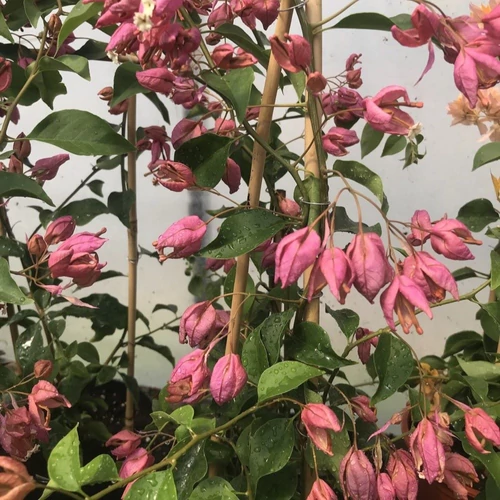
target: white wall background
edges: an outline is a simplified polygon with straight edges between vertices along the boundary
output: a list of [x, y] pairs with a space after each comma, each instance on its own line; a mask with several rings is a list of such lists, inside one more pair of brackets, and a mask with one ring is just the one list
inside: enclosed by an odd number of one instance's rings
[[[404, 85], [412, 98], [426, 103], [422, 110], [411, 110], [412, 115], [424, 125], [426, 158], [404, 171], [398, 155], [380, 159], [376, 151], [362, 161], [382, 177], [390, 206], [389, 217], [399, 220], [408, 220], [416, 209], [426, 208], [434, 220], [445, 214], [454, 217], [462, 205], [477, 197], [493, 198], [489, 167], [485, 167], [472, 174], [472, 159], [479, 146], [477, 129], [470, 127], [450, 127], [450, 118], [446, 113], [446, 104], [459, 95], [453, 83], [452, 66], [441, 60], [439, 52], [435, 66], [418, 86], [413, 87], [427, 60], [427, 48], [409, 49], [399, 46], [388, 33], [375, 31], [334, 30], [325, 32], [324, 50], [325, 76], [340, 73], [350, 52], [362, 53], [364, 86], [360, 89], [363, 95], [372, 95], [387, 85]], [[139, 263], [139, 283], [138, 308], [151, 319], [151, 329], [169, 319], [167, 311], [150, 314], [156, 303], [176, 303], [182, 312], [193, 300], [187, 289], [184, 262], [169, 261], [161, 267], [155, 260], [143, 256]], [[152, 250], [151, 244], [171, 223], [188, 214], [188, 197], [186, 193], [174, 194], [160, 187], [153, 187], [150, 179], [140, 175], [146, 172], [146, 157], [139, 160], [138, 201], [140, 245]], [[425, 335], [410, 334], [409, 340], [419, 355], [441, 353], [447, 336], [461, 330], [480, 328], [475, 318], [476, 307], [468, 302], [436, 309], [433, 322], [421, 317]], [[88, 82], [68, 73], [63, 74], [69, 95], [56, 98], [56, 109], [76, 108], [90, 111], [116, 122], [120, 118], [107, 116], [106, 105], [95, 96], [102, 87], [112, 85], [115, 68], [111, 64], [91, 63], [92, 82]], [[108, 261], [108, 268], [127, 273], [126, 229], [112, 216], [102, 216], [85, 226], [83, 230], [94, 231], [107, 226], [110, 241], [99, 252], [102, 261]], [[71, 161], [64, 165], [56, 179], [46, 184], [45, 188], [57, 205], [89, 172], [93, 159], [72, 155]], [[168, 378], [171, 367], [160, 355], [139, 347], [137, 351], [137, 378], [142, 385], [162, 386]], [[9, 213], [18, 239], [30, 233], [38, 222], [37, 213], [24, 207], [34, 203], [14, 200], [9, 205]], [[416, 4], [403, 0], [362, 0], [348, 12], [376, 11], [391, 16], [412, 10]], [[362, 325], [373, 330], [385, 325], [379, 307], [370, 305], [355, 292], [349, 296], [346, 306], [356, 310], [362, 318]], [[42, 102], [28, 109], [22, 107], [20, 125], [10, 128], [10, 136], [22, 130], [27, 133], [50, 111]], [[123, 303], [127, 302], [126, 277], [97, 283], [88, 293], [105, 292], [113, 294]], [[142, 126], [162, 125], [161, 116], [144, 97], [139, 97], [138, 123]], [[90, 339], [93, 333], [88, 321], [69, 320], [65, 335], [65, 341]], [[484, 239], [484, 245], [473, 249], [477, 260], [470, 265], [484, 271], [488, 269], [489, 254], [493, 240]], [[120, 175], [118, 169], [98, 175], [104, 182], [104, 199], [112, 192], [120, 189]], [[169, 344], [177, 358], [188, 350], [179, 344], [174, 333], [163, 331], [156, 334], [157, 343]], [[451, 16], [468, 13], [468, 0], [438, 1], [439, 6]], [[334, 349], [343, 351], [345, 340], [332, 319], [325, 315], [324, 326], [332, 336]], [[32, 160], [57, 153], [56, 148], [33, 142]], [[346, 370], [354, 384], [370, 380], [363, 367], [357, 366]], [[104, 360], [118, 339], [116, 333], [96, 345]], [[342, 7], [344, 1], [324, 0], [325, 17]], [[401, 406], [405, 402], [396, 395], [386, 405], [381, 414], [382, 421], [392, 408]], [[0, 333], [0, 348], [9, 351], [9, 333], [5, 327]], [[182, 115], [182, 110], [170, 107], [173, 125]], [[295, 138], [299, 125], [288, 123], [285, 131]], [[460, 285], [462, 292], [478, 285], [473, 279]], [[374, 213], [364, 209], [369, 223], [379, 222]], [[334, 308], [338, 306], [328, 292], [323, 299]], [[359, 149], [354, 148], [348, 159], [359, 160]], [[77, 198], [92, 196], [88, 189], [83, 189]], [[138, 333], [145, 333], [144, 325], [138, 322]], [[211, 200], [212, 207], [223, 205], [219, 200]], [[283, 183], [282, 187], [291, 192], [291, 183]], [[291, 94], [283, 97], [283, 102], [290, 102]], [[360, 134], [363, 123], [356, 126]], [[220, 191], [227, 193], [224, 185]]]

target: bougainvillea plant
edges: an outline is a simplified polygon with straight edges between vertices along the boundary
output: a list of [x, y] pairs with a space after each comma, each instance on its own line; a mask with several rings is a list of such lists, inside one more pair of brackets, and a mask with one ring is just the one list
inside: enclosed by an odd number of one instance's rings
[[[332, 2], [287, 0], [6, 0], [0, 18], [0, 74], [1, 152], [0, 175], [0, 325], [10, 330], [16, 360], [0, 367], [0, 498], [148, 499], [365, 500], [410, 500], [429, 495], [433, 498], [500, 498], [500, 392], [500, 245], [492, 246], [490, 270], [448, 269], [450, 261], [472, 261], [476, 245], [500, 239], [499, 213], [492, 202], [483, 198], [466, 203], [454, 219], [421, 206], [407, 222], [390, 213], [381, 177], [362, 163], [345, 159], [359, 145], [365, 158], [385, 139], [384, 154], [413, 169], [426, 154], [418, 110], [426, 104], [411, 99], [406, 88], [391, 80], [373, 96], [363, 92], [362, 56], [355, 51], [329, 75], [322, 70], [322, 31], [333, 28], [386, 30], [405, 48], [427, 47], [429, 58], [421, 78], [432, 68], [437, 53], [453, 66], [453, 79], [461, 96], [447, 105], [454, 124], [476, 125], [485, 142], [474, 157], [474, 170], [500, 158], [500, 0], [473, 6], [462, 17], [450, 18], [436, 3], [418, 0], [412, 13], [389, 18], [376, 13], [349, 13], [356, 0], [333, 12]], [[167, 228], [158, 217], [157, 240], [139, 252], [157, 258], [159, 275], [185, 258], [196, 302], [178, 315], [175, 305], [156, 305], [175, 314], [174, 319], [155, 330], [136, 306], [138, 256], [136, 158], [147, 156], [147, 174], [168, 198], [184, 190], [209, 193], [222, 207], [203, 215], [186, 215]], [[114, 84], [98, 92], [118, 126], [81, 109], [50, 112], [32, 129], [12, 136], [12, 129], [39, 99], [51, 108], [56, 97], [67, 92], [61, 73], [69, 71], [89, 80], [89, 60], [117, 64]], [[127, 307], [107, 293], [82, 294], [81, 289], [120, 275], [98, 259], [107, 229], [92, 233], [80, 228], [102, 213], [115, 215], [128, 231], [129, 297]], [[444, 352], [420, 359], [411, 345], [415, 335], [426, 335], [418, 318], [443, 314], [441, 307], [461, 301], [474, 302], [482, 332], [449, 333]], [[135, 345], [157, 351], [174, 365], [167, 383], [155, 398], [147, 423], [137, 420], [142, 395], [134, 377]], [[50, 199], [51, 181], [76, 155], [96, 157], [90, 174], [56, 208]], [[107, 426], [104, 416], [113, 402], [95, 395], [95, 389], [120, 376], [127, 388], [124, 419]], [[39, 227], [17, 229], [9, 218], [9, 206], [23, 197], [38, 200]], [[362, 313], [348, 308], [353, 287], [369, 303], [379, 305], [386, 323], [367, 327]], [[89, 319], [94, 333], [93, 342], [65, 342], [65, 319], [71, 317]], [[155, 343], [154, 332], [171, 328], [192, 351], [175, 362], [168, 347]], [[137, 99], [149, 98], [165, 121], [165, 126], [136, 126]], [[400, 391], [408, 402], [387, 421], [379, 421], [376, 406]], [[102, 203], [101, 171], [115, 169], [123, 187]], [[291, 119], [304, 140], [300, 155], [290, 149], [279, 123]], [[374, 387], [369, 393], [349, 383], [351, 366], [364, 364]], [[320, 319], [330, 314], [345, 337], [345, 346], [333, 345]], [[114, 333], [119, 343], [103, 362], [95, 343]], [[39, 141], [61, 149], [57, 155], [41, 159], [32, 148]], [[170, 124], [167, 105], [181, 107], [185, 118]], [[479, 284], [460, 295], [457, 280], [479, 279]], [[100, 33], [96, 39], [78, 37], [87, 23]], [[98, 198], [72, 199], [86, 185]], [[323, 293], [333, 295], [336, 307], [322, 307]], [[500, 180], [492, 174], [495, 203], [500, 199]], [[284, 103], [281, 91], [290, 87], [296, 102]], [[282, 178], [296, 185], [293, 193], [282, 190]], [[358, 213], [347, 215], [345, 200], [352, 201]], [[144, 323], [149, 332], [136, 336], [137, 321]], [[208, 225], [219, 228], [210, 242]]]

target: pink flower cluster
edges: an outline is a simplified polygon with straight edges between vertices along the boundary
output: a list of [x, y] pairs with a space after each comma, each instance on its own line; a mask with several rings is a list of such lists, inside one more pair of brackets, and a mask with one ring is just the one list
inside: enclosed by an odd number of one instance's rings
[[[55, 279], [65, 277], [71, 278], [71, 282], [65, 286], [59, 285], [47, 285], [36, 279], [37, 285], [47, 290], [53, 295], [62, 295], [64, 290], [73, 285], [84, 287], [91, 286], [100, 277], [102, 268], [107, 264], [99, 262], [99, 258], [96, 252], [107, 240], [100, 236], [107, 230], [103, 229], [96, 233], [85, 232], [74, 234], [76, 225], [74, 219], [70, 216], [62, 216], [49, 224], [44, 235], [34, 234], [28, 241], [28, 249], [33, 259], [36, 269], [47, 265], [50, 272], [50, 276]], [[62, 296], [67, 300], [78, 305], [87, 305], [73, 297]], [[50, 251], [49, 248], [54, 245], [60, 245], [54, 250]]]
[[[4, 413], [0, 414], [0, 445], [6, 453], [17, 460], [26, 461], [38, 448], [38, 442], [48, 443], [49, 437], [50, 410], [62, 407], [71, 407], [69, 401], [59, 393], [55, 386], [46, 380], [39, 380], [27, 396], [26, 405], [20, 406], [11, 393], [11, 406], [3, 406]], [[35, 377], [48, 376], [51, 370], [51, 365], [50, 361], [40, 360], [35, 365]], [[50, 370], [46, 369], [50, 363]]]

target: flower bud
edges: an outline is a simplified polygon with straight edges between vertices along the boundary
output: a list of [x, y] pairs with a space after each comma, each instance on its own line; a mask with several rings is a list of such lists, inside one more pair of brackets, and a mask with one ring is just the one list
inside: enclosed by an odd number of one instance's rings
[[27, 247], [30, 254], [38, 258], [44, 254], [47, 249], [47, 244], [42, 236], [38, 234], [34, 234], [29, 240], [27, 244]]
[[48, 28], [49, 32], [53, 37], [58, 36], [59, 33], [62, 26], [62, 23], [60, 18], [59, 15], [54, 13], [50, 17], [48, 23]]
[[235, 16], [229, 4], [230, 3], [223, 3], [222, 5], [212, 11], [208, 17], [207, 22], [207, 26], [211, 29], [217, 28], [224, 24], [232, 22]]
[[102, 88], [98, 93], [98, 95], [100, 99], [106, 102], [110, 102], [112, 100], [114, 92], [113, 88], [109, 86]]
[[52, 157], [46, 158], [41, 159], [36, 162], [34, 166], [31, 170], [32, 177], [36, 179], [39, 182], [51, 180], [55, 178], [61, 166], [71, 158], [68, 154], [59, 154]]
[[377, 486], [378, 500], [396, 500], [396, 493], [393, 485], [389, 475], [385, 473], [380, 473], [377, 478]]
[[[377, 347], [378, 341], [378, 337], [375, 337], [367, 341], [358, 344], [357, 348], [358, 356], [360, 360], [363, 364], [367, 364], [369, 360], [371, 351], [371, 346]], [[360, 340], [373, 332], [368, 329], [359, 327], [355, 332], [356, 340]]]
[[306, 500], [338, 500], [338, 497], [327, 483], [321, 479], [318, 478], [313, 484], [311, 491], [308, 496]]
[[24, 139], [22, 140], [18, 140], [14, 141], [13, 149], [15, 154], [18, 159], [22, 161], [26, 158], [31, 154], [31, 145], [30, 141], [25, 139], [25, 134], [21, 132], [17, 137], [17, 139]]
[[76, 225], [74, 219], [70, 216], [62, 216], [57, 219], [49, 224], [46, 231], [45, 236], [45, 240], [49, 246], [57, 244], [66, 240], [72, 236], [74, 232]]
[[373, 500], [377, 498], [377, 488], [375, 474], [372, 464], [366, 456], [364, 452], [356, 449], [352, 447], [342, 460], [340, 467], [340, 482], [346, 499], [350, 498], [358, 500]]
[[48, 360], [40, 360], [34, 363], [34, 374], [37, 379], [46, 378], [48, 378], [51, 374], [53, 370], [53, 365], [52, 361]]
[[206, 44], [210, 46], [215, 46], [219, 44], [223, 37], [221, 34], [215, 32], [211, 32], [206, 36], [205, 40]]
[[0, 456], [0, 498], [3, 500], [23, 500], [29, 493], [35, 489], [36, 484], [32, 477], [29, 474], [24, 464], [10, 457]]
[[226, 168], [222, 180], [230, 189], [230, 194], [237, 192], [240, 186], [242, 176], [240, 167], [235, 161], [230, 158], [229, 157], [226, 163]]
[[114, 435], [106, 441], [105, 445], [108, 447], [117, 447], [110, 452], [117, 458], [118, 460], [125, 459], [133, 452], [138, 448], [141, 442], [141, 436], [135, 433], [128, 430], [122, 430]]
[[346, 72], [346, 80], [350, 89], [356, 89], [360, 88], [363, 83], [363, 81], [361, 77], [361, 69], [353, 69], [355, 70], [350, 70]]
[[204, 301], [188, 307], [181, 317], [179, 328], [179, 339], [180, 343], [185, 343], [187, 338], [191, 347], [194, 347], [198, 345], [205, 346], [211, 341], [215, 333], [214, 328], [216, 320], [216, 311], [210, 301]]
[[305, 427], [309, 437], [317, 448], [329, 455], [333, 455], [330, 431], [340, 432], [342, 428], [335, 413], [324, 404], [318, 404], [312, 403], [306, 405], [302, 411], [301, 415], [301, 419]]
[[293, 200], [286, 197], [286, 192], [283, 190], [277, 190], [276, 194], [279, 204], [279, 208], [282, 213], [289, 216], [294, 217], [299, 217], [301, 210], [300, 205]]
[[309, 74], [307, 80], [307, 86], [308, 90], [312, 92], [313, 94], [317, 94], [323, 91], [326, 87], [328, 83], [325, 77], [321, 73], [316, 71]]
[[370, 398], [364, 395], [360, 395], [351, 399], [352, 410], [363, 420], [366, 422], [374, 423], [378, 421], [377, 415], [377, 411], [376, 407], [370, 407]]
[[218, 405], [222, 405], [232, 400], [241, 392], [247, 381], [247, 375], [240, 359], [239, 355], [233, 354], [227, 354], [218, 360], [213, 370], [210, 381], [210, 391], [215, 401]]
[[12, 173], [21, 174], [23, 173], [23, 162], [14, 155], [10, 155], [9, 161], [8, 172]]
[[284, 34], [284, 41], [274, 35], [269, 38], [272, 53], [279, 65], [287, 71], [294, 73], [307, 69], [311, 63], [312, 53], [310, 44], [306, 39], [299, 35], [292, 35]]
[[9, 88], [12, 82], [12, 71], [11, 62], [7, 60], [0, 56], [0, 92], [3, 92]]

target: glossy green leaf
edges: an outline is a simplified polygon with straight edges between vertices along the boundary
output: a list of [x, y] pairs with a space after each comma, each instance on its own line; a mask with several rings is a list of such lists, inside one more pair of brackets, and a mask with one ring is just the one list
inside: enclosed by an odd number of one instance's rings
[[494, 380], [500, 377], [500, 365], [499, 365], [485, 361], [466, 361], [460, 358], [457, 358], [460, 366], [467, 375], [477, 378], [489, 381]]
[[476, 272], [476, 271], [469, 267], [464, 267], [456, 270], [452, 272], [453, 278], [454, 276], [455, 281], [459, 281], [467, 279], [479, 277]]
[[382, 153], [382, 157], [398, 154], [405, 149], [407, 144], [407, 140], [405, 136], [390, 135], [387, 140], [384, 146]]
[[[231, 307], [233, 299], [232, 293], [234, 289], [236, 274], [236, 266], [234, 266], [227, 275], [224, 281], [224, 294], [226, 295], [224, 299], [227, 305]], [[243, 305], [243, 314], [246, 315], [250, 312], [255, 300], [255, 291], [256, 293], [255, 284], [253, 279], [250, 275], [247, 277], [246, 290], [247, 296], [245, 301]]]
[[349, 309], [333, 309], [326, 304], [326, 312], [334, 318], [338, 325], [341, 330], [348, 339], [353, 335], [358, 327], [359, 327], [360, 319], [357, 313]]
[[260, 480], [258, 485], [256, 498], [260, 500], [290, 500], [297, 491], [298, 475], [297, 467], [293, 464], [289, 464], [276, 473], [262, 477]]
[[175, 314], [177, 314], [178, 310], [178, 306], [173, 304], [156, 304], [153, 309], [153, 313], [159, 310], [167, 310]]
[[67, 94], [67, 88], [62, 82], [62, 77], [58, 71], [46, 71], [37, 74], [33, 81], [31, 88], [37, 88], [40, 97], [47, 106], [52, 110], [54, 106], [54, 101], [56, 97]]
[[116, 168], [121, 165], [122, 161], [124, 161], [124, 157], [121, 155], [111, 157], [107, 156], [103, 156], [98, 159], [96, 163], [96, 167], [102, 170], [111, 170]]
[[2, 12], [0, 12], [0, 36], [4, 38], [5, 38], [12, 43], [14, 43], [14, 40], [11, 33], [9, 28], [6, 23], [5, 18]]
[[461, 352], [464, 348], [473, 346], [477, 344], [478, 347], [482, 345], [482, 336], [476, 332], [472, 331], [463, 331], [452, 335], [447, 338], [445, 346], [444, 351], [443, 357], [445, 358]]
[[369, 154], [377, 148], [381, 142], [384, 136], [384, 133], [374, 129], [369, 123], [366, 123], [363, 129], [360, 142], [361, 150], [361, 157], [363, 158]]
[[131, 207], [135, 204], [135, 194], [132, 190], [128, 190], [124, 192], [113, 192], [109, 195], [107, 203], [108, 207], [110, 213], [116, 216], [122, 223], [126, 227], [130, 227], [129, 215]]
[[226, 167], [226, 163], [229, 156], [230, 147], [233, 141], [229, 138], [208, 133], [188, 141], [181, 145], [175, 154], [175, 161], [183, 163], [192, 169], [195, 176], [197, 186], [212, 188], [218, 184], [224, 174]]
[[23, 370], [24, 375], [32, 372], [35, 362], [43, 358], [43, 341], [41, 333], [41, 323], [36, 323], [20, 334], [15, 345], [16, 358]]
[[9, 197], [26, 197], [40, 199], [51, 206], [55, 205], [42, 188], [37, 182], [22, 174], [12, 173], [4, 171], [0, 171], [0, 197], [8, 198]]
[[[31, 105], [40, 99], [40, 93], [36, 85], [31, 85], [26, 88], [27, 78], [26, 71], [16, 64], [11, 65], [12, 77], [12, 81], [10, 86], [2, 92], [2, 96], [13, 99], [21, 95], [20, 90], [25, 89], [18, 103], [23, 106], [29, 106]], [[36, 83], [36, 78], [33, 83]]]
[[56, 444], [49, 457], [48, 462], [48, 471], [50, 479], [56, 484], [58, 488], [72, 492], [76, 492], [81, 491], [80, 442], [76, 426], [69, 433]]
[[119, 374], [122, 378], [122, 379], [126, 386], [128, 391], [130, 391], [134, 401], [134, 403], [137, 407], [139, 405], [140, 395], [140, 391], [138, 383], [135, 377], [119, 372]]
[[235, 110], [238, 121], [241, 122], [244, 120], [249, 103], [252, 86], [255, 78], [255, 73], [251, 67], [236, 69], [230, 71], [223, 76], [220, 76], [210, 71], [202, 72], [201, 76], [210, 88], [214, 90], [231, 103]]
[[412, 373], [415, 364], [413, 360], [411, 350], [400, 339], [391, 334], [384, 334], [379, 337], [378, 344], [374, 354], [374, 363], [379, 379], [379, 384], [377, 389], [371, 400], [372, 406], [388, 398], [393, 394], [405, 383]]
[[116, 367], [107, 365], [103, 365], [101, 369], [97, 374], [96, 379], [96, 386], [103, 385], [108, 383], [114, 379], [117, 373], [117, 371]]
[[99, 13], [102, 7], [99, 3], [91, 3], [83, 4], [82, 0], [80, 0], [71, 10], [65, 19], [58, 36], [57, 47], [60, 47], [61, 45], [72, 32], [81, 25], [95, 16]]
[[392, 18], [389, 18], [376, 12], [363, 12], [349, 15], [345, 17], [335, 25], [326, 29], [338, 29], [342, 28], [351, 29], [360, 29], [386, 31], [390, 31], [393, 25], [397, 25], [403, 29], [411, 28], [410, 15], [406, 14], [401, 14]]
[[457, 219], [464, 223], [472, 232], [480, 232], [489, 224], [499, 220], [499, 216], [492, 203], [486, 199], [477, 199], [468, 203], [461, 208], [458, 213]]
[[262, 374], [258, 384], [258, 398], [260, 402], [281, 395], [298, 387], [309, 379], [322, 376], [324, 372], [314, 367], [295, 361], [285, 361], [276, 364], [265, 370]]
[[387, 203], [385, 197], [381, 178], [375, 173], [359, 162], [352, 161], [336, 160], [333, 166], [333, 169], [341, 173], [344, 177], [360, 184], [372, 192], [380, 201], [385, 212], [388, 210], [384, 207]]
[[40, 59], [39, 66], [39, 71], [69, 71], [77, 74], [86, 80], [90, 80], [90, 74], [88, 60], [81, 56], [71, 54], [69, 55], [63, 55], [55, 59], [51, 57], [45, 56]]
[[287, 72], [287, 75], [297, 95], [299, 101], [301, 101], [306, 87], [306, 75], [304, 71], [300, 71], [296, 73]]
[[473, 171], [482, 166], [500, 159], [500, 143], [495, 142], [491, 142], [482, 146], [476, 153], [474, 157], [473, 164]]
[[237, 47], [241, 48], [247, 52], [255, 56], [258, 60], [260, 64], [267, 68], [269, 61], [269, 56], [241, 27], [231, 24], [225, 24], [215, 29], [215, 32], [220, 34], [225, 38], [227, 38], [235, 43]]
[[[354, 234], [358, 234], [359, 230], [359, 225], [357, 221], [353, 221], [348, 215], [345, 207], [337, 206], [335, 210], [335, 232], [345, 232]], [[362, 222], [362, 227], [364, 232], [374, 232], [380, 236], [382, 232], [380, 224], [378, 223], [373, 226], [369, 226], [363, 223]]]
[[493, 250], [490, 254], [491, 262], [491, 289], [496, 290], [500, 285], [500, 254], [497, 250]]
[[36, 29], [42, 15], [40, 10], [35, 3], [34, 0], [23, 0], [25, 13], [32, 27]]
[[238, 498], [234, 492], [234, 488], [227, 481], [220, 477], [215, 477], [206, 479], [197, 486], [190, 497], [190, 500], [238, 500]]
[[114, 481], [119, 479], [116, 463], [110, 455], [103, 455], [98, 456], [86, 465], [80, 469], [79, 485], [93, 484]]
[[290, 327], [290, 322], [296, 312], [292, 309], [280, 313], [274, 314], [267, 318], [258, 328], [263, 343], [267, 352], [270, 366], [274, 364], [278, 361], [284, 336], [286, 332]]
[[109, 213], [108, 207], [100, 201], [94, 198], [88, 198], [86, 199], [73, 201], [59, 210], [55, 211], [51, 216], [51, 220], [54, 220], [60, 217], [69, 215], [72, 216], [77, 226], [83, 226], [91, 222], [95, 218], [101, 215]]
[[135, 150], [134, 146], [120, 135], [116, 133], [106, 121], [86, 111], [78, 110], [65, 110], [54, 112], [45, 117], [31, 132], [27, 137], [32, 140], [48, 143], [74, 154], [88, 156], [120, 154]]
[[293, 334], [287, 342], [287, 354], [292, 358], [305, 363], [322, 368], [333, 370], [354, 364], [354, 362], [342, 358], [337, 354], [333, 350], [330, 339], [327, 333], [323, 328], [316, 324], [311, 322], [303, 322], [296, 327]]
[[26, 296], [20, 289], [17, 284], [13, 279], [10, 273], [9, 265], [6, 259], [0, 257], [0, 302], [18, 305], [25, 305], [34, 302]]
[[261, 338], [260, 329], [254, 329], [248, 336], [243, 345], [241, 359], [249, 380], [253, 383], [257, 384], [261, 375], [269, 366], [268, 356], [264, 345]]
[[251, 210], [246, 210], [229, 217], [222, 224], [220, 230], [215, 240], [210, 243], [199, 252], [201, 256], [210, 258], [223, 259], [233, 258], [249, 252], [284, 228], [287, 224], [284, 219], [268, 211], [261, 209], [255, 209]]
[[174, 500], [178, 499], [176, 486], [173, 475], [172, 468], [165, 471], [153, 472], [141, 478], [134, 483], [124, 499], [126, 500]]
[[90, 363], [99, 363], [100, 361], [99, 353], [96, 347], [92, 343], [88, 342], [79, 342], [77, 346], [77, 353], [81, 358]]
[[102, 189], [104, 184], [104, 181], [100, 180], [93, 180], [87, 184], [87, 186], [92, 192], [98, 196], [102, 197], [103, 193]]
[[277, 472], [283, 468], [288, 463], [294, 447], [295, 437], [293, 420], [278, 418], [267, 422], [258, 429], [250, 438], [250, 456], [249, 465], [251, 480], [256, 491], [259, 479], [264, 476]]
[[156, 352], [160, 354], [164, 357], [173, 365], [175, 365], [175, 360], [171, 351], [169, 347], [165, 345], [160, 345], [156, 343], [154, 339], [150, 336], [144, 336], [137, 341], [137, 345], [147, 348]]
[[110, 106], [114, 106], [120, 103], [126, 99], [134, 95], [147, 93], [150, 91], [144, 87], [137, 81], [136, 73], [141, 70], [141, 65], [130, 62], [125, 62], [118, 66], [114, 76], [113, 91], [113, 97], [110, 103]]
[[192, 447], [183, 455], [178, 459], [177, 464], [174, 470], [174, 478], [178, 494], [178, 500], [188, 500], [192, 492], [194, 487], [199, 481], [205, 477], [208, 467], [204, 451], [205, 441], [200, 441]]

